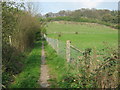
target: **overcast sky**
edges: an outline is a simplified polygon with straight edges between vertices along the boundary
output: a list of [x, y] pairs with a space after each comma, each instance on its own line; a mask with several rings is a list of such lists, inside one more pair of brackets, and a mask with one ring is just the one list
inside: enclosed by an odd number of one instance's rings
[[[90, 8], [105, 9], [114, 10], [118, 10], [118, 4], [119, 0], [24, 0], [22, 1], [30, 2], [34, 2], [35, 7], [36, 5], [37, 11], [38, 13], [45, 14], [49, 12], [53, 12], [55, 13], [60, 11], [61, 10], [74, 10], [82, 8]], [[16, 0], [12, 0], [15, 1], [16, 1]], [[18, 1], [20, 0], [17, 0]]]

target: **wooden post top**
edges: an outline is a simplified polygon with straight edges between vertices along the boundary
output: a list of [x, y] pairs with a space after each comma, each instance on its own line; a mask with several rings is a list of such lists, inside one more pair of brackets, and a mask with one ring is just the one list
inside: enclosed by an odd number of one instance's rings
[[71, 43], [71, 41], [69, 40], [65, 41], [68, 43]]

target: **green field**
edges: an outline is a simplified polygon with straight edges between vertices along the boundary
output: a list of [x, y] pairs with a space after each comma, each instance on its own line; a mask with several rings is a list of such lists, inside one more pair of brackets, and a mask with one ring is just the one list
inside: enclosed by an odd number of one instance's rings
[[[116, 29], [111, 28], [104, 25], [101, 25], [93, 23], [83, 23], [67, 22], [62, 22], [64, 21], [56, 22], [58, 21], [54, 22], [48, 23], [47, 31], [48, 37], [49, 37], [61, 40], [61, 41], [66, 42], [66, 40], [71, 40], [71, 44], [75, 46], [80, 49], [91, 48], [97, 47], [95, 48], [100, 49], [104, 48], [105, 45], [106, 47], [105, 43], [111, 47], [116, 47], [117, 49], [118, 39], [118, 30]], [[78, 32], [78, 34], [75, 34], [75, 32]], [[59, 38], [59, 34], [61, 33], [61, 35]]]

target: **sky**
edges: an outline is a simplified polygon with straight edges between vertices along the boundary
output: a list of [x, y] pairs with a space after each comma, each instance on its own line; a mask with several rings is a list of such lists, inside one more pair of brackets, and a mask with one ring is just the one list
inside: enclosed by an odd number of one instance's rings
[[[58, 12], [61, 10], [75, 10], [83, 8], [91, 8], [102, 9], [117, 10], [118, 10], [118, 4], [119, 0], [24, 0], [24, 2], [33, 2], [33, 6], [34, 5], [37, 12], [42, 14], [43, 15], [49, 12], [57, 13]], [[16, 1], [16, 0], [12, 0], [12, 1]], [[21, 1], [19, 0], [17, 0], [17, 1]]]
[[88, 3], [76, 2], [58, 2], [60, 3], [56, 2], [41, 2], [40, 5], [39, 10], [40, 8], [41, 13], [44, 14], [50, 12], [54, 12], [55, 13], [60, 11], [61, 10], [74, 10], [82, 8], [91, 8], [102, 9], [117, 10], [118, 10], [118, 3], [116, 2], [101, 2], [98, 4], [99, 3], [95, 4], [94, 3], [92, 4]]

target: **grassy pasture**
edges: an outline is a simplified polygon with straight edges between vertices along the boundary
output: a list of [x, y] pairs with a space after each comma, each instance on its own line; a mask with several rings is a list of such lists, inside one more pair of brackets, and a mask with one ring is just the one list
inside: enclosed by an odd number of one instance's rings
[[[117, 49], [118, 39], [118, 30], [116, 29], [111, 28], [106, 26], [93, 23], [80, 23], [72, 22], [58, 21], [60, 22], [55, 21], [57, 22], [52, 22], [48, 24], [47, 32], [48, 36], [49, 37], [61, 40], [61, 41], [66, 42], [66, 40], [71, 40], [71, 44], [82, 50], [83, 49], [87, 48], [91, 48], [96, 47], [97, 49], [101, 49], [104, 48], [105, 44], [105, 42], [108, 46], [112, 47], [116, 47]], [[61, 32], [61, 36], [59, 38], [58, 36]], [[78, 32], [78, 34], [75, 34], [75, 32]]]

